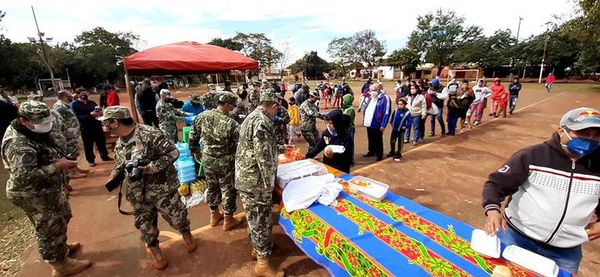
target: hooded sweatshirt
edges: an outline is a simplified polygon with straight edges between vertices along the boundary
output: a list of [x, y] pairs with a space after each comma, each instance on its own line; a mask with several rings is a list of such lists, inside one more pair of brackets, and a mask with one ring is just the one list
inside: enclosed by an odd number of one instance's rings
[[328, 130], [325, 130], [322, 134], [320, 139], [316, 146], [310, 151], [306, 155], [307, 158], [313, 158], [326, 148], [327, 145], [339, 145], [344, 146], [345, 150], [343, 153], [334, 153], [332, 158], [323, 157], [323, 163], [337, 169], [348, 173], [350, 172], [350, 168], [353, 162], [353, 156], [354, 142], [352, 136], [348, 130], [348, 126], [350, 118], [338, 109], [330, 111], [326, 116], [327, 119], [332, 121], [335, 129], [334, 134]]
[[342, 103], [343, 113], [348, 116], [349, 116], [350, 120], [350, 124], [349, 128], [350, 130], [354, 130], [355, 126], [354, 122], [355, 116], [355, 110], [353, 106], [352, 105], [353, 100], [353, 96], [349, 94], [343, 96]]
[[504, 212], [504, 216], [508, 224], [522, 234], [531, 239], [547, 245], [563, 248], [575, 247], [589, 241], [585, 228], [594, 213], [600, 216], [599, 200], [600, 190], [600, 150], [574, 162], [567, 156], [561, 145], [558, 133], [554, 133], [552, 138], [542, 143], [525, 148], [514, 154], [500, 169], [490, 174], [483, 190], [483, 206], [486, 211], [493, 210], [500, 210], [500, 206], [505, 197], [509, 197], [509, 201]]

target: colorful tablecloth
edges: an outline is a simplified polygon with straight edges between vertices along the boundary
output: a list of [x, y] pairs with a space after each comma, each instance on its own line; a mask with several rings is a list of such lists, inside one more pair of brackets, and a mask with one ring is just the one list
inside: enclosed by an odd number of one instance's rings
[[[408, 199], [390, 192], [382, 202], [371, 201], [363, 197], [342, 192], [335, 207], [314, 204], [308, 208], [289, 213], [283, 209], [280, 216], [279, 223], [285, 231], [308, 256], [329, 271], [331, 276], [489, 276], [496, 265], [504, 265], [510, 268], [514, 276], [534, 276], [530, 273], [501, 259], [486, 258], [474, 252], [470, 247], [470, 238], [473, 227], [422, 206]], [[559, 276], [572, 276], [568, 272], [561, 270]], [[349, 180], [352, 176], [346, 174], [339, 178]]]

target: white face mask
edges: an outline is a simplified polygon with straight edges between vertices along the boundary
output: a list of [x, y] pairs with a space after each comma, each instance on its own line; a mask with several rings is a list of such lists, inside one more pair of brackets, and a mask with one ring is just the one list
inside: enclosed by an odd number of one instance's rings
[[49, 122], [38, 124], [34, 124], [34, 128], [32, 131], [36, 133], [48, 133], [52, 129], [53, 123], [54, 122], [50, 121]]

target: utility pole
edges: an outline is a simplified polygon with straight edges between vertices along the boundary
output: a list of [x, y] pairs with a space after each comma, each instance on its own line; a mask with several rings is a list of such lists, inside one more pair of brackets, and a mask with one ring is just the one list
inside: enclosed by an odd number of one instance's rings
[[49, 62], [45, 47], [45, 42], [48, 41], [48, 42], [52, 41], [52, 38], [44, 38], [45, 34], [40, 31], [33, 5], [32, 4], [31, 8], [37, 30], [37, 34], [39, 41], [34, 38], [30, 37], [28, 38], [32, 43], [39, 42], [40, 44], [41, 49], [42, 53], [43, 61], [47, 68], [49, 72], [53, 90], [56, 93], [55, 81], [54, 74]]
[[517, 30], [516, 39], [517, 43], [518, 43], [520, 31], [521, 25], [521, 23], [523, 19], [522, 17], [519, 17], [518, 29]]
[[546, 52], [547, 48], [548, 36], [549, 27], [548, 27], [551, 22], [548, 22], [544, 25], [546, 25], [545, 39], [542, 60], [540, 67], [540, 73], [538, 83], [541, 83], [542, 81], [543, 72], [545, 60]]

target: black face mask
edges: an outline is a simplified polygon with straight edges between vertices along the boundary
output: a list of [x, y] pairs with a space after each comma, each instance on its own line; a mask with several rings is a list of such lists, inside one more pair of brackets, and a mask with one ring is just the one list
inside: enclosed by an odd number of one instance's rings
[[80, 98], [82, 100], [88, 100], [89, 96], [87, 95], [81, 95]]

